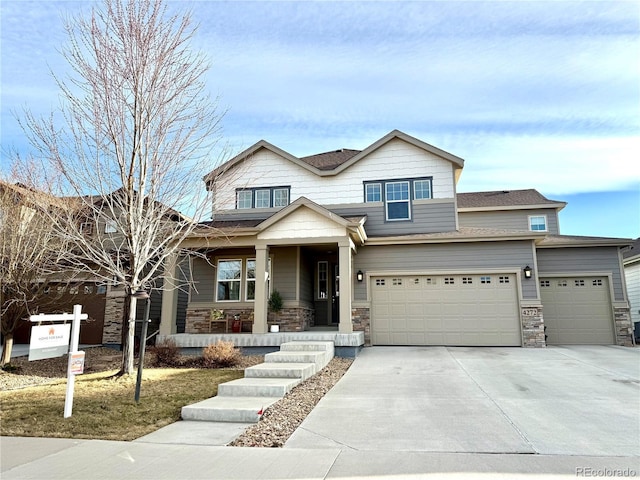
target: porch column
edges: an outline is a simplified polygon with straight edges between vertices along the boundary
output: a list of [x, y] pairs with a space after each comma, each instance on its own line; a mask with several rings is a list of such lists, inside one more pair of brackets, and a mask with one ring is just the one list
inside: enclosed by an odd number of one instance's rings
[[176, 319], [177, 299], [178, 295], [177, 280], [177, 255], [173, 254], [166, 258], [163, 279], [161, 313], [159, 329], [159, 334], [162, 336], [173, 334], [177, 331]]
[[252, 333], [259, 334], [267, 333], [268, 296], [268, 277], [268, 259], [269, 249], [267, 245], [256, 245], [256, 272], [254, 310], [254, 320]]
[[352, 243], [350, 239], [338, 243], [339, 251], [339, 275], [340, 279], [339, 316], [339, 333], [353, 333], [353, 327], [351, 315], [352, 297], [352, 288], [353, 280], [352, 276], [351, 255]]

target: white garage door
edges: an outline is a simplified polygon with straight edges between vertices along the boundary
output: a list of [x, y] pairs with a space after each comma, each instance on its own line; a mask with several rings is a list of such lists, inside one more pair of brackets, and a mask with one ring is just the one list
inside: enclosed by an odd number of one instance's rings
[[541, 278], [540, 287], [547, 344], [614, 344], [612, 309], [609, 292], [609, 286], [607, 277], [572, 277], [568, 278]]
[[434, 276], [400, 276], [374, 277], [371, 281], [372, 301], [371, 336], [373, 345], [447, 345], [486, 346], [521, 346], [521, 335], [517, 297], [516, 278], [514, 274], [464, 275]]

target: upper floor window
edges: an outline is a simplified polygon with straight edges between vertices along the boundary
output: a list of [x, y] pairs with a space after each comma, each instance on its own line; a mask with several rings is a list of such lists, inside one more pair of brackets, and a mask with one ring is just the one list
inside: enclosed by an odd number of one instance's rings
[[389, 182], [385, 184], [386, 216], [386, 220], [406, 220], [410, 219], [409, 192], [409, 181], [400, 181], [398, 182]]
[[370, 202], [382, 202], [382, 193], [381, 183], [369, 183], [365, 185], [365, 202], [369, 203]]
[[271, 198], [270, 200], [271, 193], [270, 189], [259, 189], [255, 191], [255, 201], [254, 208], [269, 208], [271, 205]]
[[289, 188], [277, 188], [273, 190], [273, 207], [283, 207], [289, 205]]
[[93, 223], [87, 222], [83, 223], [81, 223], [80, 228], [81, 233], [85, 235], [89, 235], [89, 236], [93, 234]]
[[253, 195], [251, 190], [241, 190], [237, 192], [237, 199], [236, 203], [237, 209], [248, 209], [252, 208], [252, 199]]
[[529, 229], [532, 231], [547, 231], [547, 219], [546, 215], [541, 215], [539, 216], [529, 216]]
[[418, 200], [421, 199], [432, 199], [431, 190], [431, 179], [425, 179], [423, 180], [413, 180], [414, 194], [414, 199]]
[[411, 202], [414, 200], [432, 199], [432, 177], [423, 178], [373, 181], [364, 183], [364, 197], [365, 203], [378, 202], [384, 202], [385, 214], [385, 219], [388, 221], [411, 220], [412, 214]]
[[281, 207], [288, 206], [290, 199], [290, 186], [284, 187], [267, 187], [240, 189], [236, 190], [236, 209], [264, 208]]

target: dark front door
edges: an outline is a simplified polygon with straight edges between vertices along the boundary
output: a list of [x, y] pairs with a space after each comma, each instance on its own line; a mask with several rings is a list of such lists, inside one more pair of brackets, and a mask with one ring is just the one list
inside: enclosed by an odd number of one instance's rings
[[316, 259], [315, 266], [314, 294], [315, 316], [315, 326], [330, 326], [338, 323], [339, 301], [339, 285], [337, 276], [338, 270], [337, 258], [333, 255]]

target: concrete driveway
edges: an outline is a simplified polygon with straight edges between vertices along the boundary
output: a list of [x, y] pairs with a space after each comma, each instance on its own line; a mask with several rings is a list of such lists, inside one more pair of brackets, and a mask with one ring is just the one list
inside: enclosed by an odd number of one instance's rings
[[620, 456], [640, 456], [640, 349], [611, 346], [572, 346], [541, 349], [509, 348], [427, 347], [366, 347], [344, 377], [321, 401], [286, 444], [286, 448], [337, 448], [367, 451], [411, 452], [515, 453], [561, 455]]

